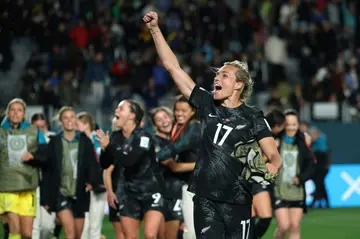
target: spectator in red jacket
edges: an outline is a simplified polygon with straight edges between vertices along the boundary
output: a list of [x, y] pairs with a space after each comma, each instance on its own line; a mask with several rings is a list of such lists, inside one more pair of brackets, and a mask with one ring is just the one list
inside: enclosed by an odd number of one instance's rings
[[78, 25], [76, 26], [71, 30], [70, 35], [71, 38], [74, 42], [77, 47], [81, 49], [85, 48], [88, 42], [88, 31], [86, 27], [85, 28], [85, 23], [84, 21], [80, 19], [78, 22]]

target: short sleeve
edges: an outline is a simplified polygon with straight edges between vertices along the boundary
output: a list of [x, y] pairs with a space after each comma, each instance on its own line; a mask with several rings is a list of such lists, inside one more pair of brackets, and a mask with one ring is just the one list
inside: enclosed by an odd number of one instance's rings
[[256, 140], [259, 141], [264, 138], [268, 137], [272, 137], [272, 132], [270, 127], [262, 112], [256, 117]]
[[212, 105], [213, 99], [211, 93], [200, 87], [196, 85], [192, 91], [189, 100], [190, 104], [194, 106], [197, 110], [197, 113], [200, 117], [204, 115], [204, 110]]

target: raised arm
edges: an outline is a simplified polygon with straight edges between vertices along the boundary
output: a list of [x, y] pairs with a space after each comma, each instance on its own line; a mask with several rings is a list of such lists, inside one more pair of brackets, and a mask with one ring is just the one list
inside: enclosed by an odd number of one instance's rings
[[163, 65], [170, 74], [182, 94], [187, 98], [189, 98], [192, 91], [195, 85], [194, 81], [190, 77], [180, 66], [179, 62], [167, 43], [158, 25], [158, 16], [156, 12], [150, 12], [145, 15], [143, 19], [149, 29], [153, 39], [158, 54], [161, 61]]

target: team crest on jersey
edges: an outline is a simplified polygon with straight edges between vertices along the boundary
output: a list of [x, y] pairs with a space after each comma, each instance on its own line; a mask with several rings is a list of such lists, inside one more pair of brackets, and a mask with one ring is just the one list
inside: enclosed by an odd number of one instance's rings
[[150, 143], [150, 138], [145, 136], [142, 136], [140, 140], [140, 147], [147, 149], [149, 149]]

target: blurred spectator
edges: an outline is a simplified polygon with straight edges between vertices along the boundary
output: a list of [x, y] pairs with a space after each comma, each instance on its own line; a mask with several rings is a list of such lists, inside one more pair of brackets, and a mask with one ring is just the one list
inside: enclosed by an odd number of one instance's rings
[[311, 138], [311, 148], [313, 151], [317, 161], [316, 165], [316, 169], [313, 178], [316, 188], [313, 201], [311, 204], [312, 208], [316, 206], [320, 208], [324, 207], [329, 208], [330, 206], [327, 191], [325, 185], [325, 178], [329, 170], [330, 164], [330, 157], [329, 159], [330, 152], [328, 147], [327, 136], [316, 127], [310, 127], [307, 122], [302, 122], [300, 127], [301, 127], [302, 132], [305, 132], [309, 134]]
[[76, 26], [70, 31], [70, 36], [73, 41], [78, 48], [83, 49], [85, 48], [88, 42], [89, 36], [89, 34], [87, 28], [86, 29], [84, 20], [80, 19], [79, 20]]
[[76, 87], [76, 81], [75, 81], [73, 72], [69, 70], [65, 71], [63, 76], [60, 82], [58, 87], [60, 103], [61, 105], [76, 106], [79, 102], [79, 98], [78, 93]]
[[102, 52], [97, 52], [94, 57], [92, 61], [88, 63], [86, 74], [86, 78], [89, 83], [90, 81], [91, 87], [91, 91], [94, 99], [100, 104], [101, 104], [104, 97], [105, 87], [105, 79], [107, 75], [107, 71], [106, 66], [103, 60], [104, 56]]

